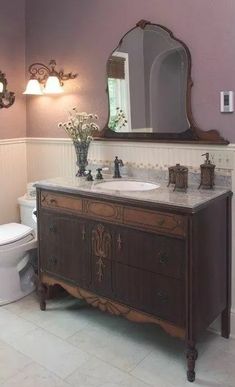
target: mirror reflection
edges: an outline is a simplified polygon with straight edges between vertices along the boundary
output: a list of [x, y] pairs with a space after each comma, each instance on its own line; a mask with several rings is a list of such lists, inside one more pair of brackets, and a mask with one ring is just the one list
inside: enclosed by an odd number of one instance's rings
[[133, 29], [125, 35], [117, 49], [113, 52], [108, 61], [107, 66], [108, 83], [109, 105], [109, 128], [116, 132], [142, 133], [177, 133], [185, 131], [190, 127], [186, 110], [186, 105], [188, 70], [188, 60], [187, 53], [183, 45], [177, 40], [171, 37], [168, 31], [156, 25], [147, 24], [144, 28], [138, 27]]

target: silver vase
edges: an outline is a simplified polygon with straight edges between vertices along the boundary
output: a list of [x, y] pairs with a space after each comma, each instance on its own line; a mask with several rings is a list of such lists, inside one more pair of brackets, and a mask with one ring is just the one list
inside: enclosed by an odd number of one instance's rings
[[77, 162], [76, 163], [79, 168], [76, 175], [78, 177], [86, 176], [85, 175], [86, 168], [88, 164], [88, 160], [87, 160], [90, 141], [73, 141], [73, 142], [75, 149], [77, 158]]

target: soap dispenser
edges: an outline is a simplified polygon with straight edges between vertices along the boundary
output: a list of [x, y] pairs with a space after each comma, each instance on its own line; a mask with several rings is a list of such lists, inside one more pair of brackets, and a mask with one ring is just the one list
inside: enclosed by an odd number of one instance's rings
[[198, 189], [202, 187], [202, 188], [213, 189], [214, 185], [215, 167], [215, 165], [211, 163], [210, 159], [209, 158], [209, 154], [208, 152], [204, 154], [201, 156], [206, 156], [205, 162], [204, 163], [200, 165], [201, 173], [201, 180]]

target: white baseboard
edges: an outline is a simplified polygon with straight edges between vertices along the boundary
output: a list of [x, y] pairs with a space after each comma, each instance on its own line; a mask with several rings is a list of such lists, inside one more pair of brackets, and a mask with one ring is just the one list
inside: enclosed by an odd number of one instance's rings
[[231, 337], [235, 339], [235, 312], [233, 309], [231, 312]]
[[[221, 319], [222, 318], [218, 317], [209, 328], [208, 330], [218, 335], [221, 335]], [[231, 312], [231, 332], [230, 337], [234, 339], [235, 339], [235, 310], [232, 309]]]

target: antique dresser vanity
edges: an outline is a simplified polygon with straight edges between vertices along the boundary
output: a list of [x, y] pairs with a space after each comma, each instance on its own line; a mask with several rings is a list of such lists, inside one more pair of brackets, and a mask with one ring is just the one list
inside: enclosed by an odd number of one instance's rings
[[184, 339], [187, 347], [188, 379], [193, 382], [195, 376], [194, 369], [197, 356], [196, 344], [198, 337], [215, 319], [218, 315], [222, 313], [222, 335], [229, 338], [230, 304], [230, 237], [231, 233], [230, 210], [231, 193], [227, 190], [219, 190], [183, 193], [175, 192], [168, 192], [168, 188], [161, 187], [145, 194], [137, 192], [121, 194], [117, 192], [106, 193], [97, 189], [97, 183], [64, 179], [53, 179], [37, 184], [38, 216], [40, 303], [41, 309], [45, 310], [46, 287], [59, 284], [71, 294], [86, 301], [93, 306], [116, 315], [120, 315], [134, 321], [158, 324], [171, 335]]
[[[39, 258], [39, 283], [40, 305], [43, 311], [46, 307], [46, 291], [48, 287], [59, 284], [71, 294], [86, 301], [93, 306], [133, 321], [158, 324], [168, 333], [186, 340], [187, 376], [191, 383], [195, 378], [196, 345], [199, 335], [221, 314], [222, 336], [228, 338], [230, 333], [231, 275], [231, 192], [227, 189], [199, 190], [190, 186], [187, 192], [174, 192], [166, 184], [147, 192], [132, 192], [106, 191], [98, 188], [97, 182], [88, 182], [83, 178], [59, 178], [37, 183]], [[187, 46], [173, 35], [167, 28], [142, 20], [123, 37], [107, 62], [109, 106], [109, 119], [98, 140], [184, 142], [200, 144], [229, 144], [216, 130], [203, 131], [199, 129], [193, 118], [191, 106], [191, 57]]]

